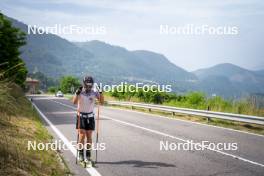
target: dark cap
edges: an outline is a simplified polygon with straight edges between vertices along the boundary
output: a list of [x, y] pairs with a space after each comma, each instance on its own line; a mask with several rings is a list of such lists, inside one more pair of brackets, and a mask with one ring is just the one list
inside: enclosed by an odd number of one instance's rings
[[94, 84], [94, 81], [92, 77], [90, 76], [85, 76], [83, 79], [83, 83], [86, 84]]

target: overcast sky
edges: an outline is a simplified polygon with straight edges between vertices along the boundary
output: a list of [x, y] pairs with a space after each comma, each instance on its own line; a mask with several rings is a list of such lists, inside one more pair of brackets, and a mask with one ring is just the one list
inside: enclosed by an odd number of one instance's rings
[[[0, 0], [0, 10], [6, 15], [14, 18], [27, 24], [41, 26], [53, 26], [56, 24], [67, 25], [90, 26], [104, 26], [106, 30], [106, 34], [92, 35], [66, 35], [60, 34], [60, 36], [71, 41], [101, 40], [114, 45], [118, 45], [126, 48], [129, 50], [149, 50], [163, 54], [172, 62], [181, 67], [189, 71], [222, 63], [232, 63], [250, 69], [264, 69], [264, 25], [263, 21], [264, 17], [264, 1], [260, 0], [199, 0], [201, 1], [193, 0], [122, 0], [57, 0]], [[188, 24], [192, 24], [196, 26], [208, 25], [209, 26], [234, 26], [238, 28], [238, 35], [211, 35], [207, 34], [201, 35], [167, 34], [160, 34], [160, 25], [167, 25], [171, 27], [180, 27]]]

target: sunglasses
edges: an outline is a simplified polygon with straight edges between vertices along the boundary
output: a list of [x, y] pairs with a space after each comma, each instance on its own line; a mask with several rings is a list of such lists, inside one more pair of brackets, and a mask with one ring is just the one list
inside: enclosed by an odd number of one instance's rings
[[93, 84], [94, 83], [88, 82], [83, 83], [87, 86], [93, 86]]

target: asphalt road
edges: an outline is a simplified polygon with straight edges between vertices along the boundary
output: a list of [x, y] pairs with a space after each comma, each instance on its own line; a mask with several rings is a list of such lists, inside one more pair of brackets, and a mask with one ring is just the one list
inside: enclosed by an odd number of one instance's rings
[[[103, 151], [98, 151], [98, 162], [95, 168], [86, 170], [75, 164], [74, 150], [61, 151], [71, 171], [76, 175], [103, 175], [112, 176], [135, 175], [140, 176], [171, 175], [206, 176], [219, 175], [246, 175], [264, 175], [264, 136], [252, 134], [221, 128], [180, 120], [176, 120], [158, 116], [143, 113], [105, 107], [101, 107], [100, 119], [99, 142], [105, 144], [106, 149]], [[55, 139], [64, 141], [76, 141], [75, 118], [75, 106], [68, 100], [60, 98], [48, 97], [33, 97], [33, 101], [39, 110], [46, 119], [44, 121], [49, 131], [54, 135]], [[238, 150], [231, 150], [220, 151], [215, 149], [193, 150], [160, 150], [160, 142], [172, 144], [181, 143], [185, 143], [187, 139], [196, 142], [208, 141], [215, 144], [220, 143], [236, 143]], [[95, 142], [95, 133], [93, 140]], [[93, 150], [93, 158], [95, 153]]]

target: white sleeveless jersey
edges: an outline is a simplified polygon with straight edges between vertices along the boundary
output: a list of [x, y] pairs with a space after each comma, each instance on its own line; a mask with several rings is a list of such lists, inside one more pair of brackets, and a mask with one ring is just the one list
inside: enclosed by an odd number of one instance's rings
[[96, 99], [100, 98], [99, 97], [99, 93], [92, 90], [90, 91], [92, 92], [86, 93], [83, 89], [82, 92], [79, 94], [78, 99], [77, 110], [80, 112], [86, 113], [90, 113], [93, 112], [95, 104]]

